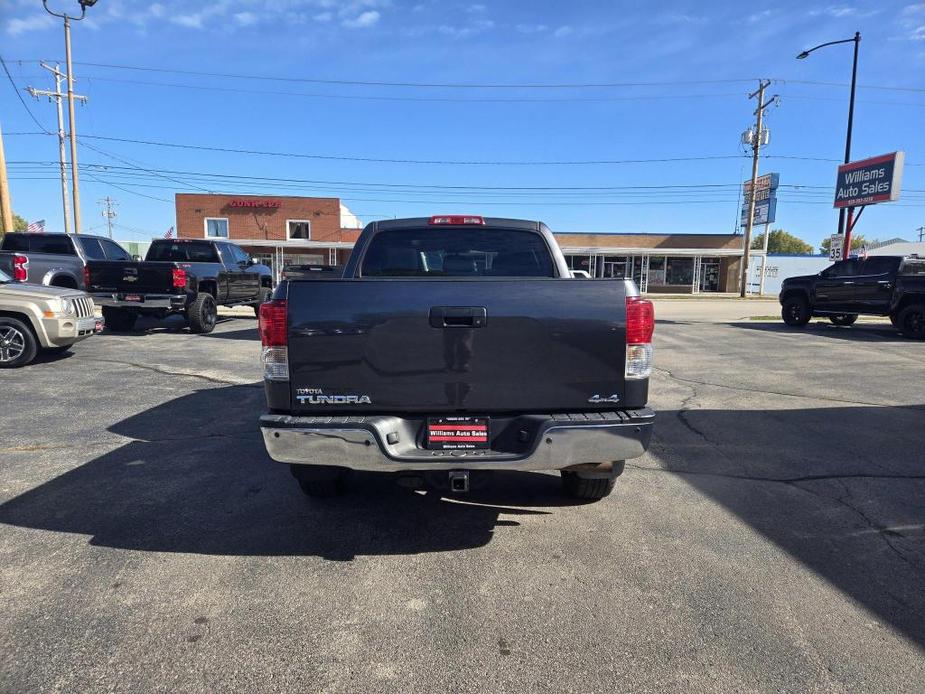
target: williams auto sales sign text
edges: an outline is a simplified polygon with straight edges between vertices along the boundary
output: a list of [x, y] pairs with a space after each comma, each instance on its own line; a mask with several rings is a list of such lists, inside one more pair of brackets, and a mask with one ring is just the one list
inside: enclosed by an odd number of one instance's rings
[[904, 153], [899, 151], [893, 153], [853, 162], [839, 166], [834, 204], [835, 208], [857, 207], [882, 202], [894, 201], [899, 198], [904, 158]]

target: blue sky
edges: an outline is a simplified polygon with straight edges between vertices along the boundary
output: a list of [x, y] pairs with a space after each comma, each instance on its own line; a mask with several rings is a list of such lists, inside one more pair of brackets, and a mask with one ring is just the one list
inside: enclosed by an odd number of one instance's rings
[[[833, 232], [838, 214], [830, 206], [837, 162], [843, 155], [851, 44], [822, 49], [803, 62], [793, 59], [800, 49], [863, 32], [853, 159], [901, 149], [907, 153], [903, 200], [866, 211], [856, 230], [870, 238], [911, 237], [925, 219], [925, 2], [780, 2], [748, 9], [733, 2], [444, 2], [413, 0], [212, 0], [203, 2], [100, 0], [72, 30], [78, 92], [90, 98], [77, 112], [81, 164], [124, 168], [90, 168], [82, 179], [84, 228], [103, 225], [97, 200], [108, 194], [119, 201], [118, 237], [129, 240], [158, 235], [174, 223], [173, 193], [205, 190], [339, 196], [364, 220], [457, 211], [543, 219], [559, 231], [732, 232], [737, 221], [737, 183], [750, 174], [738, 137], [751, 122], [754, 103], [746, 98], [760, 76], [775, 80], [768, 92], [782, 98], [767, 114], [771, 138], [761, 170], [780, 172], [782, 187], [776, 224], [814, 243]], [[0, 112], [8, 160], [10, 169], [14, 209], [29, 219], [47, 218], [50, 229], [61, 229], [60, 188], [55, 177], [56, 138], [15, 134], [39, 131], [1, 73]], [[40, 0], [0, 0], [0, 50], [17, 87], [51, 88], [50, 78], [36, 63], [63, 57], [61, 25], [43, 12]], [[271, 156], [158, 146], [99, 139], [103, 137], [311, 156]], [[54, 106], [22, 94], [43, 128], [55, 130]], [[77, 7], [76, 0], [49, 0], [52, 8]], [[199, 174], [260, 177], [250, 181], [204, 177]], [[532, 88], [521, 85], [613, 85]], [[690, 160], [580, 164], [676, 158]], [[452, 163], [369, 162], [377, 159]]]

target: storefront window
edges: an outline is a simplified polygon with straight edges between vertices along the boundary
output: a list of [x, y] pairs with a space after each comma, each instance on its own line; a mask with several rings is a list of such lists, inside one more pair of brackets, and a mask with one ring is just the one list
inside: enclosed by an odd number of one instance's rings
[[692, 287], [694, 270], [693, 265], [694, 258], [667, 258], [666, 281], [666, 285]]

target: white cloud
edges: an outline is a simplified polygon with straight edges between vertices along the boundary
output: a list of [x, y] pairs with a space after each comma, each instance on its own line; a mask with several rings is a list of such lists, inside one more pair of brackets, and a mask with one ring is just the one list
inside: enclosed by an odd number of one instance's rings
[[56, 24], [55, 20], [48, 14], [34, 15], [23, 19], [15, 18], [8, 20], [6, 24], [6, 31], [9, 35], [14, 36], [31, 31], [44, 29]]
[[150, 15], [155, 18], [160, 18], [164, 16], [165, 10], [164, 6], [160, 3], [156, 2], [149, 6], [148, 10]]
[[363, 12], [355, 18], [350, 19], [346, 19], [342, 22], [345, 27], [350, 28], [367, 28], [376, 24], [379, 20], [381, 15], [377, 10], [369, 10]]
[[204, 21], [214, 17], [224, 15], [228, 10], [231, 0], [219, 0], [219, 1], [203, 7], [199, 11], [192, 13], [174, 15], [170, 17], [170, 21], [184, 27], [198, 29], [204, 28]]
[[920, 41], [925, 41], [925, 25], [918, 27], [912, 31], [909, 37], [911, 40]]
[[478, 13], [485, 12], [487, 8], [484, 4], [476, 3], [477, 4], [472, 4], [467, 7], [466, 11], [470, 13]]
[[546, 25], [542, 24], [519, 24], [514, 27], [520, 33], [527, 34], [531, 34], [547, 32], [550, 28]]
[[753, 13], [748, 16], [746, 20], [749, 23], [756, 23], [761, 21], [767, 19], [773, 15], [774, 11], [770, 9], [766, 9], [761, 11]]
[[240, 12], [233, 15], [236, 22], [241, 26], [249, 26], [254, 24], [258, 21], [258, 17], [253, 12], [247, 11]]
[[574, 29], [568, 25], [562, 25], [556, 29], [552, 34], [556, 37], [563, 37], [568, 36], [574, 33]]
[[917, 3], [905, 6], [902, 11], [902, 15], [911, 15], [919, 13], [925, 13], [925, 3]]
[[333, 17], [333, 13], [329, 11], [325, 11], [314, 15], [313, 20], [324, 23], [332, 21]]

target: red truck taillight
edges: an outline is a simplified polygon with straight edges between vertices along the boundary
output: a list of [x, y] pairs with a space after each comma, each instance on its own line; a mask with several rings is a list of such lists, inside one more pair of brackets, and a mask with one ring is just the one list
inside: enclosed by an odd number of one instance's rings
[[283, 299], [269, 301], [260, 305], [259, 312], [259, 333], [262, 345], [261, 358], [264, 368], [264, 378], [273, 381], [288, 381], [289, 377], [288, 360], [288, 332], [287, 301]]
[[85, 265], [83, 269], [83, 274], [84, 290], [89, 291], [90, 283], [90, 271], [89, 267]]
[[187, 281], [187, 274], [185, 270], [180, 268], [174, 268], [172, 272], [172, 286], [178, 289], [186, 287]]
[[626, 379], [645, 379], [651, 375], [652, 367], [652, 337], [654, 332], [655, 322], [654, 307], [651, 301], [637, 297], [626, 297], [626, 362], [625, 375]]
[[26, 282], [28, 278], [28, 257], [23, 255], [13, 254], [13, 279], [16, 281]]

